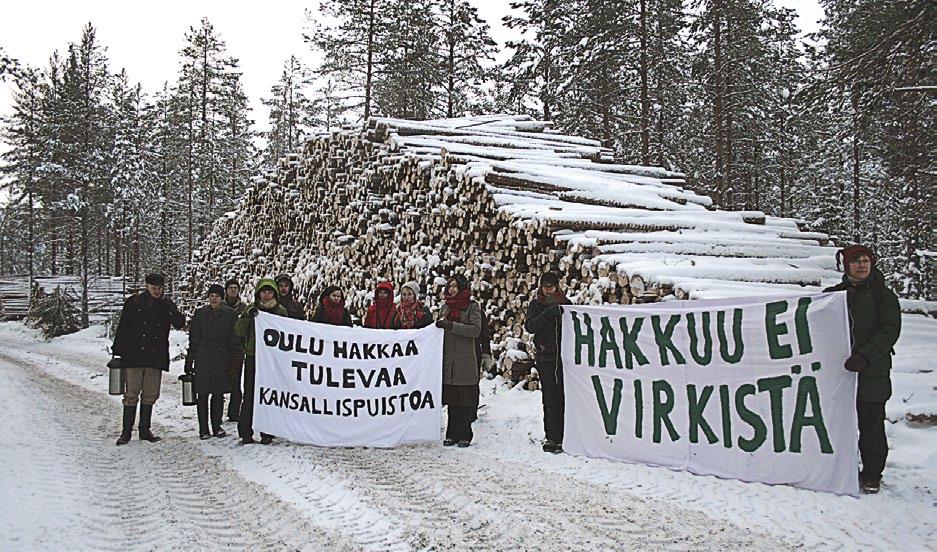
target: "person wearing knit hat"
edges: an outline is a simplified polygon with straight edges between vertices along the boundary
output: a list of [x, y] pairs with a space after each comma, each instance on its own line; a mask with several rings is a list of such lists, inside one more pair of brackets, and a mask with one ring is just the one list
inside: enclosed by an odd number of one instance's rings
[[540, 376], [545, 438], [542, 448], [546, 452], [561, 453], [564, 433], [564, 405], [563, 372], [560, 352], [562, 318], [561, 306], [571, 304], [560, 287], [558, 274], [547, 272], [540, 276], [540, 284], [535, 297], [531, 300], [526, 313], [524, 329], [534, 335], [536, 369]]
[[330, 285], [323, 290], [320, 295], [316, 310], [312, 319], [313, 322], [352, 327], [353, 322], [350, 314], [345, 306], [345, 295], [339, 286]]
[[475, 342], [481, 332], [481, 309], [478, 303], [472, 300], [467, 278], [461, 274], [454, 274], [447, 279], [444, 297], [445, 302], [439, 312], [436, 326], [444, 330], [443, 357], [443, 378], [442, 401], [447, 407], [447, 428], [444, 446], [469, 447], [473, 438], [472, 423], [477, 417], [480, 390], [479, 383], [480, 377]]
[[412, 329], [425, 327], [433, 323], [432, 315], [429, 309], [419, 300], [420, 288], [416, 282], [411, 281], [402, 285], [400, 291], [400, 299], [396, 306], [394, 317], [391, 325], [393, 329]]
[[306, 319], [304, 302], [293, 297], [294, 287], [294, 283], [290, 275], [286, 274], [280, 274], [275, 279], [278, 289], [280, 298], [279, 302], [287, 310], [290, 318], [304, 320]]
[[[231, 392], [227, 412], [227, 422], [238, 422], [242, 396], [242, 376], [244, 359], [243, 340], [239, 352], [232, 357], [228, 372]], [[237, 279], [232, 278], [225, 281], [224, 303], [235, 311], [238, 316], [242, 315], [248, 308], [248, 304], [241, 299], [240, 292], [241, 287]]]
[[853, 245], [839, 250], [836, 255], [837, 263], [844, 271], [842, 282], [823, 291], [845, 291], [851, 324], [852, 354], [845, 362], [844, 369], [858, 373], [857, 400], [856, 404], [859, 434], [859, 446], [862, 468], [859, 474], [859, 482], [863, 492], [878, 493], [887, 455], [888, 447], [884, 424], [885, 416], [885, 404], [892, 392], [890, 376], [893, 348], [898, 339], [901, 328], [900, 306], [896, 294], [885, 285], [884, 276], [875, 265], [877, 258], [871, 249], [862, 245]]
[[[197, 413], [200, 439], [207, 439], [212, 436], [223, 437], [228, 435], [221, 426], [224, 404], [224, 394], [232, 392], [229, 371], [233, 358], [240, 354], [242, 346], [241, 339], [233, 332], [237, 316], [236, 312], [224, 303], [225, 288], [218, 284], [211, 284], [208, 289], [208, 304], [196, 310], [190, 323], [189, 332], [189, 346], [186, 357], [185, 369], [186, 373], [194, 373], [197, 399]], [[209, 432], [209, 401], [211, 430]]]

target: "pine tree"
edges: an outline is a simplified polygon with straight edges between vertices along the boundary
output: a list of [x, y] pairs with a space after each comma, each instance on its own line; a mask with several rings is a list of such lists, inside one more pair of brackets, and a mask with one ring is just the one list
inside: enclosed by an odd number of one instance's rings
[[321, 126], [322, 107], [307, 96], [307, 90], [311, 83], [310, 73], [294, 55], [285, 62], [279, 81], [270, 88], [271, 97], [261, 100], [270, 110], [269, 120], [271, 129], [265, 134], [266, 148], [263, 154], [264, 163], [270, 167], [284, 154], [297, 148], [314, 127]]
[[441, 17], [442, 49], [440, 74], [443, 78], [443, 86], [445, 102], [445, 116], [449, 118], [482, 113], [485, 103], [483, 86], [490, 80], [489, 71], [484, 67], [485, 63], [493, 61], [497, 45], [491, 37], [488, 24], [478, 16], [476, 8], [464, 0], [443, 0], [441, 6]]

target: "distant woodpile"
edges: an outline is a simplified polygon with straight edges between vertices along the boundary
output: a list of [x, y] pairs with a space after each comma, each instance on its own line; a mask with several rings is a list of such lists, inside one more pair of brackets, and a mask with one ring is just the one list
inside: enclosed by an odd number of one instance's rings
[[775, 293], [812, 289], [839, 278], [826, 235], [802, 231], [795, 220], [771, 217], [759, 212], [731, 212], [714, 209], [710, 199], [688, 190], [683, 175], [658, 168], [615, 164], [609, 152], [593, 140], [551, 132], [548, 124], [522, 116], [489, 116], [431, 121], [413, 121], [373, 118], [361, 129], [338, 131], [309, 140], [301, 151], [282, 159], [276, 169], [255, 180], [237, 210], [219, 218], [192, 261], [190, 278], [200, 296], [208, 283], [238, 277], [249, 294], [258, 278], [289, 272], [311, 311], [322, 288], [333, 283], [345, 289], [351, 313], [364, 314], [377, 281], [389, 279], [398, 287], [409, 279], [417, 281], [435, 305], [446, 275], [459, 270], [471, 279], [474, 295], [487, 311], [496, 343], [522, 337], [522, 315], [543, 271], [555, 270], [573, 302], [647, 303], [671, 296], [679, 299]]

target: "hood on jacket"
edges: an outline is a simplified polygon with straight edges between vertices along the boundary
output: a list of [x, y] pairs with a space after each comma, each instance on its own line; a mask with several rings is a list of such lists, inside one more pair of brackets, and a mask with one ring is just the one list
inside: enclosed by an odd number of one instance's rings
[[284, 280], [288, 282], [289, 286], [290, 293], [292, 293], [295, 288], [295, 285], [290, 275], [284, 273], [277, 276], [274, 280], [277, 287], [278, 287], [280, 283]]
[[266, 288], [273, 290], [274, 296], [278, 303], [280, 302], [280, 296], [276, 282], [272, 279], [268, 278], [262, 278], [258, 283], [255, 290], [254, 297], [256, 303], [260, 303], [259, 295], [262, 290]]
[[390, 297], [392, 300], [394, 293], [394, 288], [393, 284], [389, 281], [382, 281], [376, 285], [375, 290], [375, 300], [377, 297], [377, 291], [384, 289], [390, 292]]
[[[341, 287], [330, 285], [325, 288], [321, 293], [319, 297], [319, 304], [321, 305], [324, 301], [332, 292], [337, 291], [341, 291]], [[344, 300], [344, 292], [342, 292], [343, 298]]]

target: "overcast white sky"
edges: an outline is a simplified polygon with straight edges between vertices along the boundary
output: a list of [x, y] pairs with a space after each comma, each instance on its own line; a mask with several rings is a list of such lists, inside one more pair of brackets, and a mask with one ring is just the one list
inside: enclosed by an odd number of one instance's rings
[[[267, 112], [259, 100], [277, 79], [284, 61], [293, 54], [309, 64], [315, 61], [314, 55], [303, 41], [304, 9], [317, 9], [318, 0], [302, 1], [251, 2], [208, 0], [145, 2], [89, 0], [54, 2], [39, 0], [10, 0], [3, 5], [0, 21], [0, 44], [8, 54], [29, 65], [45, 66], [54, 49], [64, 51], [68, 42], [78, 42], [84, 24], [90, 21], [97, 29], [99, 42], [106, 48], [113, 72], [126, 68], [132, 81], [141, 82], [147, 92], [151, 93], [175, 78], [179, 51], [184, 44], [184, 35], [190, 26], [197, 26], [202, 16], [207, 16], [227, 45], [228, 53], [240, 59], [244, 85], [253, 109], [252, 117], [261, 128], [267, 127]], [[509, 11], [508, 0], [473, 0], [481, 15], [491, 24], [494, 38], [501, 43], [511, 38], [499, 20]], [[813, 30], [823, 13], [816, 0], [776, 0], [781, 4], [799, 10], [801, 28]], [[0, 84], [0, 114], [9, 114], [11, 100], [10, 83]], [[0, 142], [0, 152], [6, 149]]]

